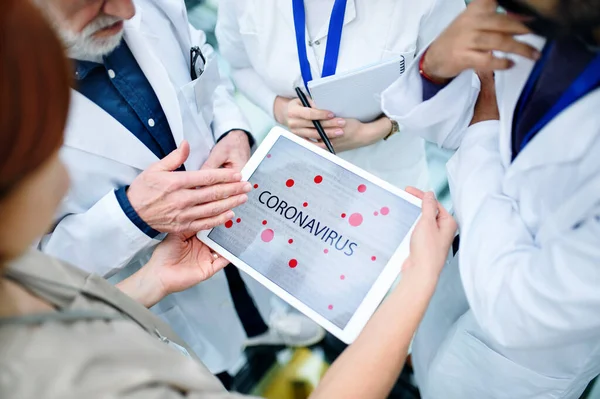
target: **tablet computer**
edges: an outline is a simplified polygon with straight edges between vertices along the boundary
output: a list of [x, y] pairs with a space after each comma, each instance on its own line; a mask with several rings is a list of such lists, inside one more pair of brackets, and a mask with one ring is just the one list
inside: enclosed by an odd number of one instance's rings
[[356, 338], [376, 309], [399, 274], [403, 263], [408, 255], [410, 235], [421, 213], [421, 203], [419, 199], [329, 153], [277, 126], [270, 132], [242, 171], [243, 178], [254, 185], [247, 202], [234, 210], [236, 216], [224, 225], [198, 233], [198, 238], [260, 283], [344, 342], [350, 343]]

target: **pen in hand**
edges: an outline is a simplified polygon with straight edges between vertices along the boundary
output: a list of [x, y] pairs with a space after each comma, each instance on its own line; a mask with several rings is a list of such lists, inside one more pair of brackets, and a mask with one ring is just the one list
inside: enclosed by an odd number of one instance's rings
[[[327, 136], [320, 122], [314, 119], [312, 122], [325, 145], [330, 152], [335, 155], [335, 151], [331, 142]], [[310, 104], [307, 98], [300, 88], [296, 86], [295, 90], [299, 99], [304, 107], [311, 108]]]

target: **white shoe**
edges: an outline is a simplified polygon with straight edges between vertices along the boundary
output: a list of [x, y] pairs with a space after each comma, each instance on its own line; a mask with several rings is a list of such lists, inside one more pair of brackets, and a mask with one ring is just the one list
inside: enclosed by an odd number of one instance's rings
[[324, 339], [325, 335], [325, 330], [307, 317], [299, 313], [293, 312], [274, 312], [269, 321], [269, 330], [265, 333], [256, 337], [250, 338], [245, 343], [246, 347], [254, 346], [276, 346], [301, 347], [305, 347], [313, 345]]

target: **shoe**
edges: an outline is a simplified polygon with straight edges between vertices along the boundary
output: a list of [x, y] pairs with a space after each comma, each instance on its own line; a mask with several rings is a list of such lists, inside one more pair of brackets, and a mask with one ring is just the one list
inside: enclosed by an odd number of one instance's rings
[[250, 338], [245, 343], [246, 347], [257, 346], [273, 346], [304, 347], [311, 346], [323, 340], [325, 336], [325, 330], [307, 317], [299, 313], [291, 312], [274, 312], [269, 321], [269, 329], [265, 334]]

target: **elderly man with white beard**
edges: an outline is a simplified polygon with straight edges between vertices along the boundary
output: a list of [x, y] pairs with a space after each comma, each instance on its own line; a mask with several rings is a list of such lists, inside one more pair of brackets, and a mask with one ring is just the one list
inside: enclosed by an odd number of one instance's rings
[[[41, 240], [39, 247], [42, 251], [118, 282], [138, 271], [147, 261], [156, 245], [168, 234], [180, 234], [195, 240], [194, 232], [214, 227], [234, 218], [232, 209], [246, 201], [251, 185], [241, 181], [240, 170], [249, 158], [253, 141], [247, 124], [233, 100], [231, 82], [220, 78], [216, 59], [204, 33], [189, 26], [184, 1], [132, 0], [37, 0], [56, 27], [74, 64], [74, 82], [70, 115], [61, 156], [71, 173], [72, 187], [57, 216], [54, 229]], [[167, 297], [152, 308], [190, 345], [208, 367], [227, 385], [230, 377], [226, 372], [239, 361], [244, 344], [261, 344], [301, 346], [315, 343], [323, 337], [323, 330], [300, 314], [268, 311], [270, 295], [256, 285], [253, 294], [269, 316], [267, 325], [262, 319], [237, 269], [231, 265], [210, 280], [192, 288]], [[144, 281], [143, 277], [136, 282], [139, 302], [150, 305], [157, 293], [144, 291]]]

